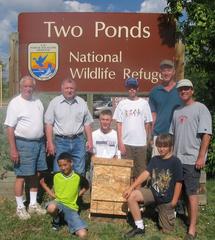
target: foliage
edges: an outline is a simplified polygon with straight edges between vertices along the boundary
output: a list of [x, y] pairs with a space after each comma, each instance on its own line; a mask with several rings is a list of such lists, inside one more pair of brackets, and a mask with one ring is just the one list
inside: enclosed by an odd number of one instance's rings
[[[214, 95], [215, 83], [215, 34], [215, 1], [207, 0], [167, 0], [168, 6], [165, 10], [173, 16], [177, 23], [177, 37], [185, 43], [185, 77], [193, 80], [195, 87], [195, 96], [197, 100], [205, 104], [209, 109], [212, 115], [215, 115]], [[209, 150], [207, 172], [210, 175], [215, 174], [215, 140], [213, 136]], [[213, 133], [215, 130], [215, 126], [213, 123]], [[213, 116], [213, 122], [215, 119]]]
[[[208, 176], [212, 177], [210, 176], [215, 176], [215, 135], [213, 135], [212, 138], [210, 147], [210, 151], [209, 151], [207, 160], [206, 171], [208, 175]], [[214, 129], [213, 133], [215, 130], [215, 112], [213, 115], [213, 131]]]
[[1, 107], [0, 112], [0, 174], [3, 169], [10, 170], [12, 169], [12, 165], [11, 161], [9, 157], [8, 147], [8, 143], [6, 139], [6, 134], [4, 125], [4, 121], [6, 112], [6, 107]]

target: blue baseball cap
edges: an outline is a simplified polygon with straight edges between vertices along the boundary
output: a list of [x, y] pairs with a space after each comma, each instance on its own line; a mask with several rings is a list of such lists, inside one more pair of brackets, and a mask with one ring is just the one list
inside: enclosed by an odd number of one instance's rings
[[126, 79], [125, 83], [125, 87], [138, 87], [139, 85], [138, 79], [133, 78], [130, 78]]

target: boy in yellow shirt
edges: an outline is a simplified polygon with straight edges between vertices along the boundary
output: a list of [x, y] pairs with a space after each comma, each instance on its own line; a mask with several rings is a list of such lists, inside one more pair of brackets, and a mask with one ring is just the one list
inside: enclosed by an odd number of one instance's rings
[[49, 203], [47, 207], [47, 212], [53, 216], [53, 222], [55, 225], [56, 229], [58, 229], [58, 224], [60, 220], [60, 216], [63, 215], [64, 219], [68, 225], [70, 232], [76, 235], [81, 238], [87, 237], [87, 226], [85, 222], [81, 219], [78, 213], [78, 209], [77, 200], [78, 196], [82, 196], [86, 190], [90, 187], [86, 179], [73, 171], [73, 162], [70, 154], [65, 152], [60, 154], [57, 161], [60, 169], [60, 171], [54, 175], [54, 186], [53, 184], [54, 191], [50, 195], [56, 199]]

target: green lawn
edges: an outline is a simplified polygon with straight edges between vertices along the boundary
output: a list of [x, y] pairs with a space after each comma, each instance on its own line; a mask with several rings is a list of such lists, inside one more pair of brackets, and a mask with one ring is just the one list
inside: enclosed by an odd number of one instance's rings
[[[61, 240], [78, 239], [69, 234], [65, 225], [59, 232], [52, 231], [50, 223], [52, 219], [47, 215], [41, 217], [33, 216], [29, 221], [19, 221], [15, 214], [15, 204], [14, 200], [8, 200], [0, 199], [0, 239], [3, 240], [42, 240], [40, 239], [46, 240], [57, 239]], [[89, 219], [89, 209], [87, 210], [82, 210], [81, 215], [87, 222], [89, 226], [89, 234], [88, 239], [95, 240], [109, 240], [124, 239], [123, 234], [131, 228], [125, 221], [121, 223], [117, 222], [113, 219], [106, 222], [98, 218]], [[215, 221], [215, 180], [207, 180], [208, 198], [208, 206], [201, 207], [198, 228], [198, 240], [211, 239], [215, 239], [214, 233]], [[182, 239], [186, 231], [186, 228], [182, 220], [177, 218], [175, 230], [171, 234], [165, 235], [159, 232], [154, 221], [150, 218], [145, 219], [146, 227], [146, 233], [144, 239], [151, 240], [178, 240]], [[134, 239], [143, 239], [139, 237]]]

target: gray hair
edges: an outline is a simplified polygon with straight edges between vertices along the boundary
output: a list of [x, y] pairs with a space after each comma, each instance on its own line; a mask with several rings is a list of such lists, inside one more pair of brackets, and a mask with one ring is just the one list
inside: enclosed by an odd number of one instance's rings
[[66, 78], [62, 81], [61, 85], [61, 89], [65, 83], [70, 83], [74, 85], [76, 89], [77, 85], [77, 84], [75, 80], [70, 78]]
[[34, 87], [36, 86], [36, 80], [30, 76], [29, 75], [25, 75], [27, 76], [22, 77], [20, 81], [20, 88], [26, 80], [32, 80]]

